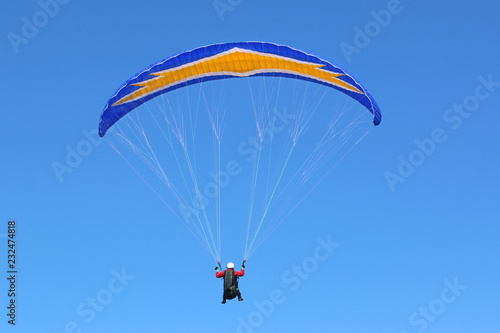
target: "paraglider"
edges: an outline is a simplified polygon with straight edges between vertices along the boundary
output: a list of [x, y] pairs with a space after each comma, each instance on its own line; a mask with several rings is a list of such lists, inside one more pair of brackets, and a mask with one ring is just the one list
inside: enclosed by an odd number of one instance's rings
[[[352, 76], [338, 66], [315, 55], [286, 46], [263, 42], [236, 42], [210, 45], [183, 52], [153, 64], [127, 80], [106, 103], [99, 121], [99, 135], [104, 138], [110, 132], [148, 167], [170, 193], [163, 195], [127, 158], [111, 140], [106, 140], [145, 182], [170, 210], [176, 218], [182, 222], [217, 262], [221, 260], [221, 221], [247, 221], [244, 260], [249, 257], [332, 170], [368, 132], [361, 125], [379, 125], [381, 121], [380, 109], [370, 93]], [[235, 271], [231, 262], [224, 271], [216, 266], [216, 277], [224, 280], [223, 302], [238, 297], [239, 301], [243, 301], [237, 279], [245, 275], [244, 262], [241, 271]], [[237, 150], [236, 156], [226, 157], [223, 153]], [[229, 192], [234, 185], [238, 189], [223, 197], [223, 189]], [[222, 207], [229, 207], [235, 216], [229, 216]], [[149, 135], [146, 126], [149, 120], [150, 127], [156, 135]], [[328, 98], [333, 95], [332, 99], [340, 98], [336, 105]], [[340, 156], [339, 161], [332, 161], [333, 156]], [[239, 223], [231, 223], [232, 229]]]

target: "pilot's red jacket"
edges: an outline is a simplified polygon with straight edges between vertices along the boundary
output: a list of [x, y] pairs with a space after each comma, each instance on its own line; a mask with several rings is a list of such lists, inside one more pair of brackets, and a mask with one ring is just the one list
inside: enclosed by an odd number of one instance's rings
[[[242, 268], [241, 271], [234, 271], [234, 276], [239, 277], [244, 276], [245, 272], [244, 268]], [[221, 272], [216, 272], [216, 278], [220, 278], [224, 277], [225, 271], [225, 270]]]

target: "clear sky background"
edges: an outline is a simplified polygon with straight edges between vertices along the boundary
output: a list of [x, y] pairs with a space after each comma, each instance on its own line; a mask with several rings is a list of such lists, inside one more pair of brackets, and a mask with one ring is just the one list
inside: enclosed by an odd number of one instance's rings
[[[7, 281], [0, 283], [1, 332], [303, 332], [317, 330], [335, 332], [499, 332], [499, 266], [500, 134], [499, 4], [495, 2], [409, 0], [393, 1], [219, 1], [219, 14], [212, 1], [67, 1], [63, 3], [29, 1], [4, 3], [0, 14], [2, 71], [2, 109], [0, 118], [1, 160], [0, 236], [2, 277], [6, 276], [6, 231], [9, 218], [18, 222], [17, 326], [7, 324]], [[345, 68], [366, 85], [381, 107], [383, 119], [340, 165], [248, 261], [246, 276], [239, 282], [245, 301], [220, 305], [221, 285], [213, 276], [214, 262], [182, 224], [174, 220], [166, 208], [107, 144], [87, 139], [85, 133], [95, 129], [104, 103], [126, 78], [154, 62], [184, 50], [212, 43], [249, 40], [270, 41], [313, 52]], [[53, 169], [54, 162], [65, 163], [68, 150], [87, 140], [93, 150], [59, 179]], [[319, 237], [340, 244], [324, 261], [313, 260]], [[240, 254], [224, 253], [224, 259], [240, 263]], [[423, 154], [417, 142], [433, 142]], [[297, 265], [310, 273], [293, 273]], [[92, 311], [92, 297], [100, 300]], [[418, 165], [408, 169], [410, 159]], [[28, 28], [35, 21], [38, 30]]]

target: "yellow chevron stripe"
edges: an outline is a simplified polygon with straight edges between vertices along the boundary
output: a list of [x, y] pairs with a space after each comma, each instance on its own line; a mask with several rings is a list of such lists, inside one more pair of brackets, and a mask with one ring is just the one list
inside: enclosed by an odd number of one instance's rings
[[337, 78], [345, 74], [338, 74], [322, 69], [323, 65], [301, 61], [280, 56], [235, 48], [226, 52], [191, 63], [181, 66], [152, 74], [155, 78], [133, 85], [142, 87], [113, 104], [114, 106], [144, 97], [156, 91], [161, 90], [191, 79], [217, 75], [231, 75], [243, 77], [252, 75], [257, 73], [274, 72], [278, 72], [294, 74], [320, 80], [348, 90], [362, 94], [364, 93], [355, 87]]

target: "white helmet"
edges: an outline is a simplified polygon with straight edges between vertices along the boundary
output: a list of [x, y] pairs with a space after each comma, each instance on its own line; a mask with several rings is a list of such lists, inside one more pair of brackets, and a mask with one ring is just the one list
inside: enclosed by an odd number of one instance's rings
[[234, 264], [231, 262], [227, 264], [227, 269], [234, 269]]

